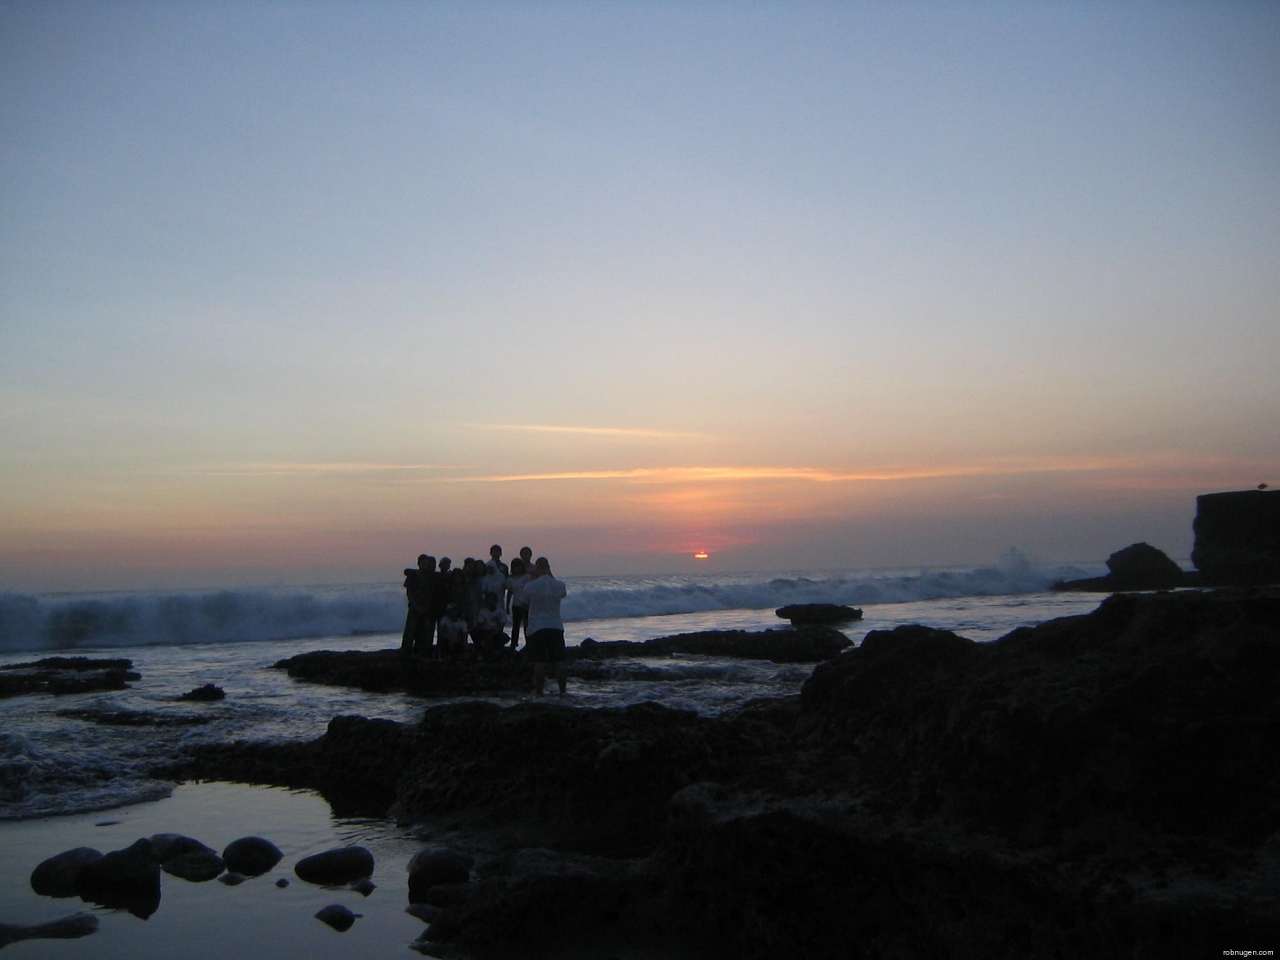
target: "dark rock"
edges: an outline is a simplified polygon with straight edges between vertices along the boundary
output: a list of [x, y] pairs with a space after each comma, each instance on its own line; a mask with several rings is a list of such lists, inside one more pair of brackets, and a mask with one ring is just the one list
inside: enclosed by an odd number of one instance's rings
[[111, 908], [123, 908], [142, 918], [148, 917], [158, 908], [160, 899], [160, 866], [154, 859], [150, 840], [143, 838], [124, 850], [108, 852], [99, 859], [88, 863], [80, 873], [80, 896], [87, 901]]
[[434, 849], [424, 849], [415, 854], [408, 864], [408, 895], [410, 903], [425, 903], [429, 889], [440, 884], [468, 882], [474, 862], [473, 858], [450, 850]]
[[923, 625], [869, 633], [862, 644], [818, 665], [799, 697], [752, 703], [716, 720], [650, 705], [601, 711], [530, 702], [511, 707], [469, 701], [429, 708], [418, 727], [384, 727], [354, 717], [317, 743], [244, 754], [265, 774], [285, 770], [302, 785], [330, 782], [355, 763], [395, 798], [390, 810], [399, 820], [487, 832], [483, 849], [502, 850], [462, 876], [414, 887], [450, 904], [432, 917], [427, 939], [468, 955], [518, 953], [529, 944], [627, 944], [748, 960], [775, 958], [1055, 956], [1060, 958], [1217, 955], [1238, 937], [1260, 944], [1280, 939], [1280, 906], [1272, 894], [1280, 855], [1280, 588], [1115, 594], [1088, 615], [1057, 619], [984, 644]]
[[287, 878], [281, 877], [276, 880], [275, 885], [278, 888], [283, 889], [289, 886], [290, 882]]
[[212, 702], [223, 700], [226, 695], [223, 688], [210, 683], [205, 684], [175, 698], [179, 701]]
[[1197, 497], [1197, 511], [1193, 526], [1195, 540], [1191, 557], [1205, 583], [1219, 585], [1280, 583], [1280, 490], [1250, 490], [1209, 494]]
[[232, 872], [251, 877], [260, 875], [272, 869], [283, 858], [283, 853], [271, 842], [257, 836], [251, 836], [234, 840], [223, 850], [222, 857], [228, 869]]
[[1114, 553], [1106, 561], [1110, 577], [1124, 590], [1148, 590], [1171, 589], [1182, 585], [1184, 575], [1182, 569], [1162, 551], [1141, 541]]
[[30, 883], [33, 891], [40, 895], [58, 898], [64, 898], [78, 895], [80, 890], [80, 876], [85, 867], [101, 859], [104, 854], [94, 849], [83, 846], [61, 853], [42, 862], [31, 872]]
[[163, 872], [190, 882], [204, 882], [215, 879], [222, 874], [225, 868], [225, 862], [214, 851], [205, 849], [191, 851], [166, 860], [161, 866]]
[[227, 886], [237, 886], [243, 883], [249, 878], [244, 875], [236, 872], [227, 872], [218, 877], [219, 882]]
[[1128, 591], [1167, 590], [1189, 585], [1188, 575], [1162, 551], [1145, 543], [1135, 543], [1111, 555], [1107, 560], [1108, 574], [1101, 577], [1055, 583], [1055, 589], [1069, 591], [1119, 592]]
[[325, 907], [315, 914], [315, 917], [337, 931], [342, 932], [348, 931], [360, 915], [354, 913], [343, 905], [333, 904]]
[[215, 852], [210, 847], [195, 839], [184, 835], [171, 833], [160, 833], [149, 837], [154, 859], [162, 865], [167, 861], [178, 856], [195, 852]]
[[576, 657], [590, 659], [605, 659], [617, 657], [667, 657], [677, 654], [764, 660], [779, 663], [811, 663], [829, 659], [851, 644], [841, 632], [825, 626], [802, 626], [775, 630], [755, 631], [731, 630], [707, 631], [656, 638], [642, 642], [619, 641], [601, 642], [589, 638], [581, 643], [575, 652]]
[[51, 657], [37, 661], [0, 666], [0, 697], [42, 693], [61, 695], [108, 690], [128, 689], [129, 681], [140, 679], [140, 675], [132, 670], [132, 661], [125, 659], [92, 659], [84, 657]]
[[402, 820], [463, 818], [548, 844], [563, 843], [594, 852], [620, 854], [649, 848], [666, 827], [666, 802], [673, 792], [693, 781], [719, 778], [759, 759], [748, 743], [749, 730], [652, 703], [620, 709], [578, 710], [547, 703], [528, 703], [508, 708], [472, 702], [431, 708], [424, 713], [414, 754], [403, 770], [392, 812]]
[[0, 948], [19, 941], [33, 939], [73, 939], [83, 937], [96, 932], [99, 926], [99, 919], [91, 913], [78, 913], [55, 921], [32, 925], [22, 925], [0, 924]]
[[349, 889], [365, 897], [371, 895], [378, 887], [368, 878], [362, 878], [349, 884]]
[[794, 625], [834, 624], [862, 620], [863, 610], [849, 606], [827, 603], [807, 603], [789, 605], [776, 609], [775, 614], [780, 618], [788, 620]]
[[372, 875], [376, 863], [371, 852], [362, 846], [348, 846], [330, 850], [303, 858], [295, 865], [294, 872], [301, 879], [307, 882], [320, 885], [347, 884]]

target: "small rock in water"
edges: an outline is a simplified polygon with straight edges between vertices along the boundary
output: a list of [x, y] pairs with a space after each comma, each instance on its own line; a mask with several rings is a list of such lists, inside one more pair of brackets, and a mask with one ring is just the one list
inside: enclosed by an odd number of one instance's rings
[[374, 871], [375, 863], [372, 853], [362, 846], [348, 846], [327, 851], [304, 858], [295, 865], [294, 872], [300, 879], [313, 884], [323, 885], [348, 883], [370, 877]]
[[273, 868], [283, 858], [283, 853], [271, 842], [257, 836], [251, 836], [235, 840], [224, 849], [222, 856], [227, 865], [228, 869], [246, 876], [258, 876]]
[[324, 908], [317, 913], [315, 917], [339, 932], [344, 932], [350, 928], [358, 917], [363, 916], [354, 913], [342, 905], [334, 904]]
[[376, 889], [376, 885], [368, 877], [355, 882], [350, 885], [350, 889], [366, 897], [367, 897]]
[[245, 882], [247, 878], [242, 874], [234, 872], [228, 872], [218, 878], [221, 883], [228, 886], [236, 886]]
[[277, 880], [275, 884], [278, 888], [283, 889], [289, 886], [289, 879], [282, 877]]

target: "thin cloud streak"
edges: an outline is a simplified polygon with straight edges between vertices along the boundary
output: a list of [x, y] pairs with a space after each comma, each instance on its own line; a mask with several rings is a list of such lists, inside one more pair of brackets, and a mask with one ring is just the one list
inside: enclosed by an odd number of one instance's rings
[[430, 484], [534, 482], [589, 480], [629, 480], [650, 483], [679, 483], [695, 481], [772, 480], [799, 480], [819, 483], [878, 482], [974, 476], [1044, 473], [1094, 472], [1121, 469], [1135, 465], [1129, 461], [1089, 459], [1085, 460], [1051, 458], [1040, 460], [1003, 460], [931, 468], [846, 471], [801, 467], [672, 467], [493, 475], [429, 478], [404, 482]]

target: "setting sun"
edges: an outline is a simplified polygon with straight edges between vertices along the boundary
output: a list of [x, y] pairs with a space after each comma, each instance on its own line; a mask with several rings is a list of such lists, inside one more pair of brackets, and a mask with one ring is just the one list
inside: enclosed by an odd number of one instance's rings
[[700, 551], [694, 554], [694, 559], [704, 560], [709, 558], [709, 554], [705, 551]]

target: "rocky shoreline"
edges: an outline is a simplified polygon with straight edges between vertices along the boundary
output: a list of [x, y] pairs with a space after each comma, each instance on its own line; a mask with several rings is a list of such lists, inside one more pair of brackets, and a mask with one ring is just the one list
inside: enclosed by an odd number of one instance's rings
[[[418, 947], [430, 955], [480, 958], [586, 942], [657, 943], [688, 956], [721, 957], [1162, 957], [1219, 955], [1233, 945], [1275, 945], [1280, 930], [1280, 588], [1113, 595], [1091, 614], [1052, 621], [983, 645], [925, 626], [870, 632], [860, 646], [822, 658], [800, 696], [751, 702], [715, 719], [653, 705], [595, 711], [536, 701], [505, 708], [484, 701], [430, 706], [418, 726], [354, 717], [335, 717], [324, 736], [308, 744], [237, 743], [206, 746], [156, 769], [161, 776], [314, 788], [343, 816], [359, 813], [456, 831], [451, 856], [475, 863], [465, 877], [415, 888], [429, 925]], [[309, 662], [310, 679], [376, 689], [411, 689], [410, 680], [388, 681], [404, 660], [336, 653]]]

